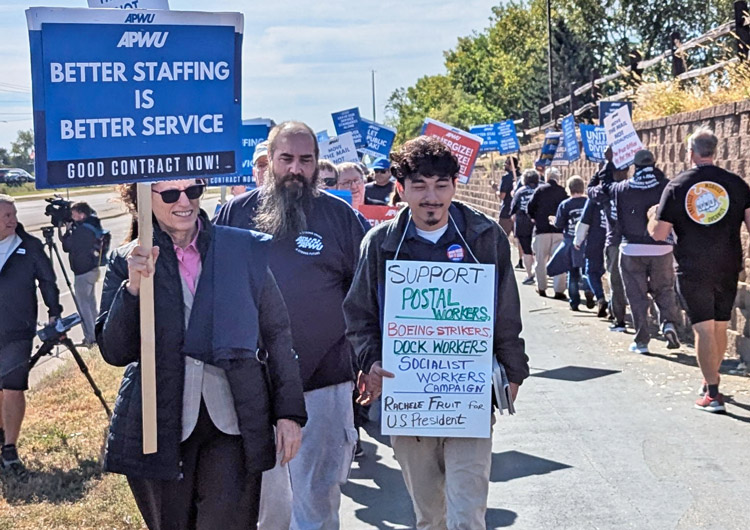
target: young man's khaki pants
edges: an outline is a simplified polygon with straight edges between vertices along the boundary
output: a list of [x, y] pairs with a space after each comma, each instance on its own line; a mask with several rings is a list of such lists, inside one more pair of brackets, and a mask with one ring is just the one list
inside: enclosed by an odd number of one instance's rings
[[406, 485], [412, 500], [416, 516], [418, 530], [469, 530], [484, 529], [491, 464], [492, 439], [398, 436], [391, 436], [391, 444], [402, 471]]

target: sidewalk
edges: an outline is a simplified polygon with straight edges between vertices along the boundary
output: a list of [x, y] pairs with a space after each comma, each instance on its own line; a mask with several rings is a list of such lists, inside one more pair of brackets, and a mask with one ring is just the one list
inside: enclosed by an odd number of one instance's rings
[[[750, 464], [746, 455], [750, 434], [750, 378], [723, 373], [721, 390], [730, 397], [727, 415], [711, 415], [692, 408], [701, 379], [692, 349], [667, 350], [664, 342], [652, 341], [652, 355], [642, 356], [626, 352], [633, 335], [608, 332], [607, 323], [596, 318], [594, 311], [570, 312], [567, 303], [538, 297], [532, 288], [520, 285], [524, 331], [532, 374], [520, 390], [515, 417], [499, 416], [495, 427], [487, 528], [550, 529], [681, 529], [710, 528], [726, 530], [750, 528], [750, 517], [745, 506], [750, 495]], [[362, 437], [367, 456], [354, 465], [341, 507], [342, 527], [348, 530], [412, 528], [415, 520], [401, 474], [385, 438], [366, 435]], [[377, 435], [378, 427], [371, 423], [367, 432]]]

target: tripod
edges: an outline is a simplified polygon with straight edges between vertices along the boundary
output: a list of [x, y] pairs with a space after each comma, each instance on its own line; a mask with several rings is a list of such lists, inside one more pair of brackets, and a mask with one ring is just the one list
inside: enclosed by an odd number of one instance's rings
[[70, 281], [62, 258], [54, 239], [54, 226], [47, 227], [43, 227], [42, 232], [44, 237], [45, 243], [49, 250], [50, 260], [53, 261], [53, 255], [55, 256], [59, 264], [63, 277], [74, 302], [74, 304], [79, 315], [83, 315], [81, 310], [72, 285]]
[[[72, 340], [64, 334], [71, 328], [66, 328], [63, 332], [45, 339], [42, 345], [36, 353], [30, 358], [30, 368], [32, 368], [42, 356], [50, 354], [55, 346], [61, 345], [67, 347], [98, 398], [102, 404], [109, 419], [112, 414], [98, 387], [92, 377], [85, 363], [77, 350]], [[49, 248], [50, 260], [55, 256], [60, 266], [64, 279], [73, 299], [78, 315], [82, 314], [79, 304], [70, 281], [61, 256], [57, 246], [54, 240], [54, 226], [42, 228], [45, 244]], [[70, 326], [71, 327], [76, 323], [80, 322], [80, 318]]]
[[110, 409], [103, 397], [101, 392], [90, 373], [87, 366], [74, 345], [72, 340], [63, 334], [44, 341], [37, 352], [30, 358], [30, 369], [34, 366], [42, 356], [51, 354], [52, 350], [55, 346], [62, 345], [68, 348], [81, 371], [87, 379], [95, 394], [103, 406], [108, 417], [111, 419], [112, 414]]

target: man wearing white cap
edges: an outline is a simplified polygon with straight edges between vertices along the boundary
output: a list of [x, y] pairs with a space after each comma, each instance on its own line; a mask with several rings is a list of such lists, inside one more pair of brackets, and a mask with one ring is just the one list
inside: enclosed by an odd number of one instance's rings
[[268, 171], [269, 164], [268, 163], [268, 141], [266, 140], [256, 145], [256, 146], [253, 156], [253, 174], [257, 187], [261, 187], [263, 184]]

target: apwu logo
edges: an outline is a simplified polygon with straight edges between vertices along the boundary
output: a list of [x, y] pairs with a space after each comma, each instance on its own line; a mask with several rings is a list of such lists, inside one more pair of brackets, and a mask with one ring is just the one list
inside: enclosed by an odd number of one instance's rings
[[151, 48], [149, 47], [161, 48], [165, 45], [169, 32], [152, 32], [130, 31], [125, 31], [122, 36], [116, 47], [125, 47], [130, 48], [135, 47], [144, 48], [142, 47]]
[[320, 255], [324, 247], [322, 236], [316, 233], [307, 231], [304, 231], [299, 234], [295, 241], [296, 245], [295, 251], [301, 254], [309, 256], [316, 256]]
[[130, 13], [125, 20], [125, 23], [153, 23], [155, 18], [155, 13]]

